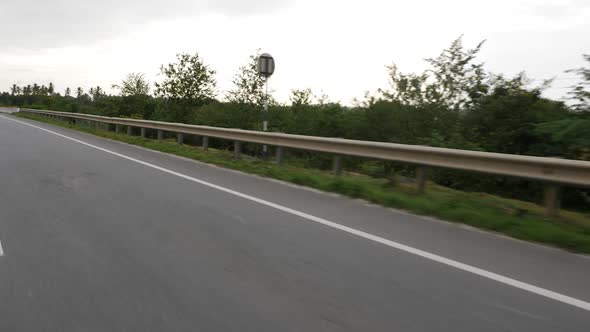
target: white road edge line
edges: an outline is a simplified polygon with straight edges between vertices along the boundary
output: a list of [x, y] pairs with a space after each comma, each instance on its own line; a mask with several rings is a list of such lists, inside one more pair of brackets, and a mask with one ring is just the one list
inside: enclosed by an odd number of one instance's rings
[[0, 257], [4, 256], [4, 252], [2, 247], [1, 240], [0, 242]]
[[190, 181], [246, 199], [296, 216], [373, 241], [408, 253], [412, 254], [486, 278], [533, 293], [548, 298], [573, 306], [590, 311], [590, 303], [588, 302], [523, 282], [498, 274], [469, 265], [428, 252], [399, 243], [327, 220], [255, 197], [217, 185], [140, 160], [103, 148], [84, 142], [50, 130], [21, 121], [13, 119], [0, 115], [2, 118], [29, 126], [55, 135], [93, 148], [143, 165]]

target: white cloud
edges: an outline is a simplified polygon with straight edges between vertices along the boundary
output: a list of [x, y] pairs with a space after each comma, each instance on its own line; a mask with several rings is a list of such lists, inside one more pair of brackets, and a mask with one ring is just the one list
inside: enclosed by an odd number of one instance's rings
[[98, 1], [86, 0], [10, 0], [0, 3], [0, 22], [11, 32], [0, 34], [0, 44], [5, 48], [21, 51], [42, 49], [48, 47], [56, 47], [87, 44], [105, 39], [135, 29], [140, 25], [155, 21], [201, 16], [213, 13], [217, 13], [239, 17], [256, 13], [268, 13], [290, 4], [291, 0], [131, 0], [102, 0]]

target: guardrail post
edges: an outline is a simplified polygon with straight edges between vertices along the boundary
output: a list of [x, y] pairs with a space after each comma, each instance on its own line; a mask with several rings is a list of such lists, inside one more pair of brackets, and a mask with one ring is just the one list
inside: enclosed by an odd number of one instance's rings
[[121, 125], [117, 124], [115, 126], [115, 131], [116, 133], [120, 133], [121, 129]]
[[162, 140], [163, 138], [163, 131], [161, 130], [157, 130], [157, 138], [158, 140]]
[[416, 190], [418, 194], [424, 194], [425, 192], [427, 181], [428, 179], [427, 168], [423, 166], [418, 166], [416, 169]]
[[283, 163], [285, 148], [281, 146], [277, 146], [279, 147], [276, 147], [276, 164], [278, 165], [282, 165]]
[[141, 137], [145, 138], [146, 136], [146, 128], [142, 128], [144, 127], [140, 128]]
[[550, 217], [556, 216], [559, 214], [560, 204], [560, 188], [558, 184], [552, 183], [545, 183], [544, 194], [545, 216]]
[[129, 126], [127, 126], [127, 135], [131, 136], [132, 135], [133, 127]]
[[339, 176], [342, 174], [342, 158], [340, 155], [336, 155], [333, 159], [333, 174]]
[[177, 133], [177, 142], [180, 146], [181, 144], [182, 146], [184, 139], [183, 133]]
[[234, 158], [236, 159], [240, 159], [241, 157], [241, 142], [239, 141], [234, 141]]
[[202, 139], [202, 147], [204, 151], [207, 151], [208, 150], [209, 142], [209, 137], [207, 136], [203, 136]]

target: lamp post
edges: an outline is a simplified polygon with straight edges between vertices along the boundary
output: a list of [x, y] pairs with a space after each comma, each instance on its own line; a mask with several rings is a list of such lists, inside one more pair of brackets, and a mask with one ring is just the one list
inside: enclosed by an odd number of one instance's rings
[[[270, 77], [274, 73], [275, 67], [275, 63], [274, 59], [271, 55], [267, 53], [262, 53], [258, 58], [258, 62], [257, 66], [258, 74], [265, 79], [265, 97], [264, 110], [263, 131], [268, 131], [268, 106], [269, 102], [268, 89], [268, 81]], [[263, 145], [263, 156], [266, 157], [268, 149], [267, 145]]]

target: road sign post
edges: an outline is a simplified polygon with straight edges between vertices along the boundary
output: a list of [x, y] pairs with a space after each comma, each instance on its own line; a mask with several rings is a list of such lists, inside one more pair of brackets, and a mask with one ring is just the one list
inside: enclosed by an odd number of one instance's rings
[[[258, 62], [257, 66], [258, 74], [265, 79], [265, 95], [264, 110], [263, 131], [268, 131], [268, 108], [269, 104], [268, 87], [268, 81], [270, 77], [274, 73], [275, 67], [275, 63], [274, 59], [271, 55], [267, 53], [262, 53], [258, 58]], [[263, 157], [266, 158], [268, 154], [268, 146], [263, 144]]]

